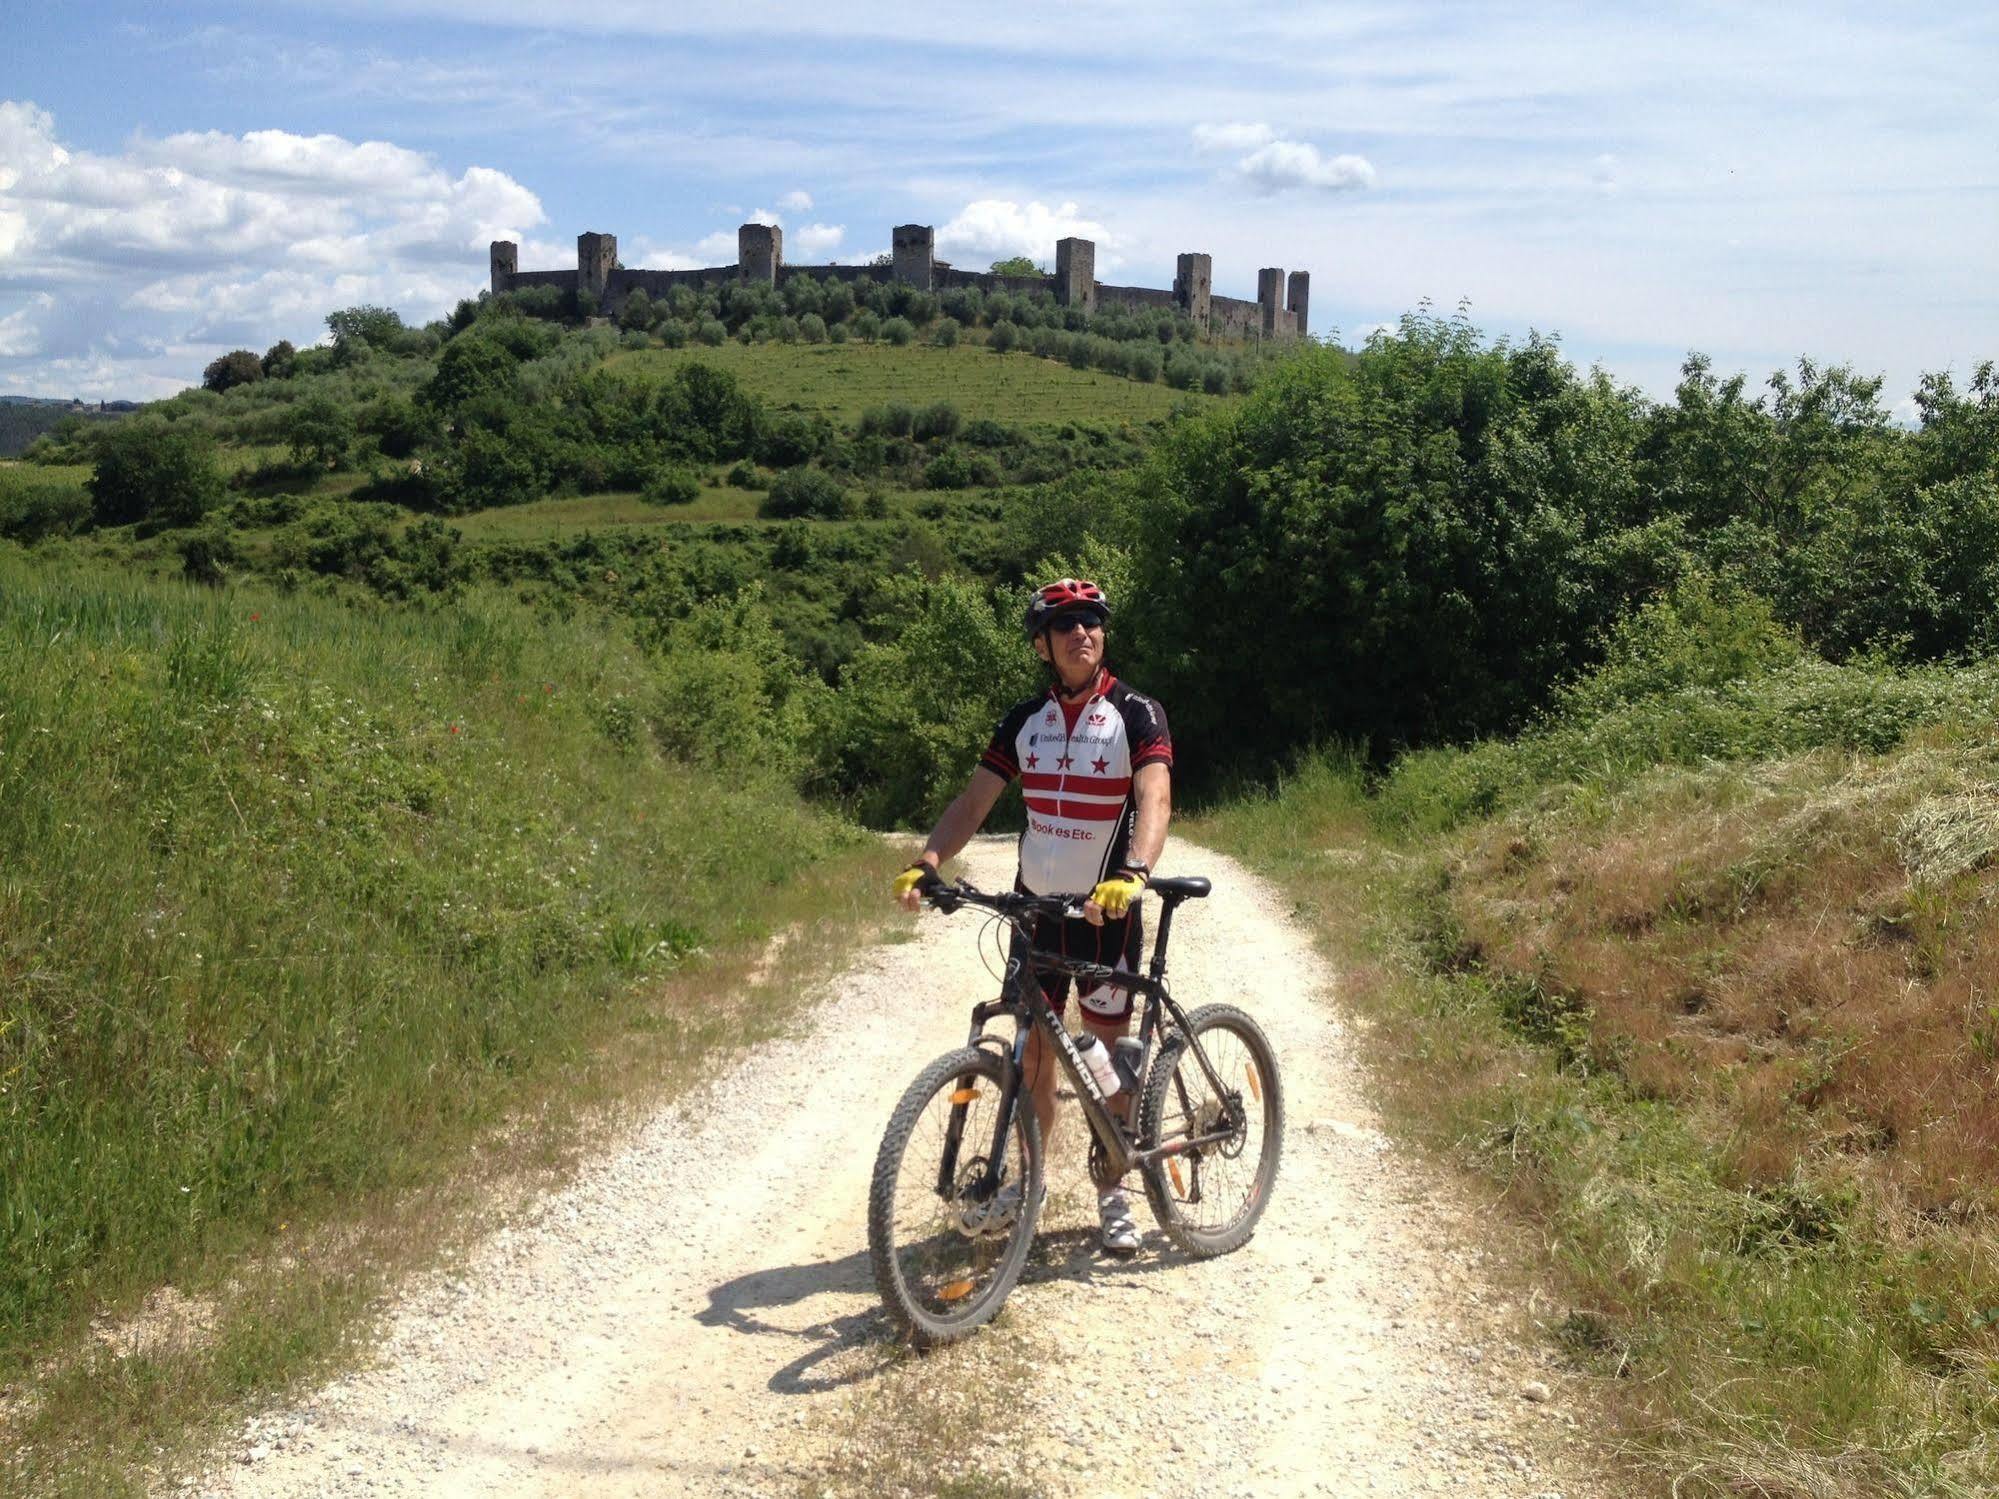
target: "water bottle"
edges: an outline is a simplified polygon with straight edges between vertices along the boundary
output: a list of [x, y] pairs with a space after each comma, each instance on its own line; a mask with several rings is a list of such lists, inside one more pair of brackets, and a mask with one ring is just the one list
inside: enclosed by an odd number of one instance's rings
[[1079, 1040], [1078, 1051], [1103, 1095], [1108, 1099], [1119, 1093], [1123, 1086], [1107, 1049], [1095, 1034], [1086, 1032]]

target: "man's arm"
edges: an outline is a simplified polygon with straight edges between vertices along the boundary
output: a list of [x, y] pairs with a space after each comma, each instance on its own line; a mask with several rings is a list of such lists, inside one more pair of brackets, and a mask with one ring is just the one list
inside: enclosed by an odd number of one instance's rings
[[[927, 840], [919, 861], [928, 864], [933, 871], [961, 850], [982, 825], [1006, 787], [1007, 781], [994, 772], [982, 766], [974, 770], [966, 786], [941, 815]], [[911, 911], [919, 908], [920, 898], [915, 889], [901, 895], [901, 903]]]
[[[1132, 777], [1135, 806], [1134, 828], [1128, 851], [1128, 859], [1153, 867], [1162, 853], [1171, 812], [1170, 767], [1162, 761], [1155, 761], [1139, 768]], [[1083, 915], [1092, 925], [1102, 925], [1106, 912], [1094, 898], [1084, 902]], [[1114, 884], [1121, 871], [1114, 870], [1109, 873]]]

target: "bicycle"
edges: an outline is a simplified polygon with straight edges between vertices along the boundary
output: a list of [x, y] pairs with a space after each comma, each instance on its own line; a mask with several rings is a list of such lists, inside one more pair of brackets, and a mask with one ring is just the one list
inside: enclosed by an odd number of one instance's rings
[[[932, 1061], [906, 1090], [890, 1118], [875, 1163], [869, 1198], [869, 1249], [875, 1280], [892, 1319], [917, 1347], [932, 1347], [962, 1338], [995, 1316], [1023, 1272], [1042, 1202], [1044, 1165], [1038, 1121], [1023, 1101], [1025, 1052], [1031, 1027], [1039, 1027], [1073, 1087], [1092, 1135], [1091, 1172], [1100, 1183], [1140, 1170], [1153, 1217], [1187, 1255], [1203, 1259], [1234, 1251], [1250, 1238], [1267, 1204], [1281, 1152], [1283, 1113], [1278, 1071], [1269, 1041], [1251, 1016], [1229, 1004], [1184, 1009], [1169, 995], [1165, 955], [1175, 912], [1184, 901], [1209, 894], [1207, 878], [1154, 878], [1148, 887], [1163, 903], [1148, 971], [1129, 972], [1012, 944], [998, 1000], [974, 1005], [967, 1045]], [[1129, 1126], [1115, 1113], [1033, 974], [1069, 974], [1080, 987], [1109, 984], [1143, 999], [1137, 1034], [1114, 1049], [1124, 1097], [1139, 1099], [1137, 1121]], [[962, 881], [933, 888], [925, 901], [946, 915], [966, 906], [987, 910], [1027, 938], [1035, 916], [1079, 916], [1081, 897], [985, 893]], [[1012, 1038], [985, 1028], [1000, 1016], [1015, 1020]]]

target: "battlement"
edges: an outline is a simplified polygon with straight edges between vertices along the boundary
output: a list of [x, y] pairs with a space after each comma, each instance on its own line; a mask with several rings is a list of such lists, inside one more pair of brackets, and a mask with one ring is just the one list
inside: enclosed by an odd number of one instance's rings
[[1292, 339], [1308, 332], [1309, 273], [1268, 267], [1259, 272], [1256, 302], [1213, 295], [1213, 256], [1195, 251], [1179, 255], [1171, 289], [1111, 286], [1095, 279], [1096, 244], [1090, 240], [1068, 236], [1055, 245], [1054, 274], [1009, 275], [961, 270], [935, 259], [935, 228], [916, 224], [894, 226], [887, 265], [788, 266], [783, 262], [781, 228], [753, 222], [738, 229], [738, 261], [735, 265], [686, 270], [629, 270], [618, 264], [616, 236], [592, 231], [578, 236], [576, 271], [520, 271], [515, 241], [493, 241], [490, 250], [491, 291], [496, 294], [532, 286], [559, 286], [590, 297], [599, 313], [615, 314], [632, 292], [643, 290], [654, 299], [683, 285], [698, 288], [738, 283], [778, 286], [798, 274], [854, 282], [894, 282], [927, 292], [965, 286], [1017, 294], [1045, 291], [1059, 304], [1091, 312], [1110, 307], [1176, 309], [1213, 336], [1243, 339]]

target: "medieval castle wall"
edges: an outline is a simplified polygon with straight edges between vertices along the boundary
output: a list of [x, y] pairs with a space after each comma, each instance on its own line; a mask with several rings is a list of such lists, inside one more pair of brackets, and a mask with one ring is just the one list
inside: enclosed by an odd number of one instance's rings
[[593, 231], [579, 235], [575, 270], [519, 271], [517, 243], [494, 240], [489, 256], [493, 293], [549, 285], [590, 297], [600, 312], [615, 313], [636, 290], [655, 300], [681, 287], [706, 288], [752, 283], [776, 286], [800, 274], [851, 282], [895, 282], [926, 291], [971, 287], [1014, 294], [1048, 292], [1058, 304], [1093, 312], [1101, 308], [1178, 310], [1215, 336], [1228, 339], [1293, 338], [1308, 331], [1309, 273], [1268, 267], [1259, 272], [1256, 302], [1212, 294], [1212, 256], [1192, 252], [1179, 255], [1171, 289], [1106, 285], [1095, 279], [1095, 243], [1072, 236], [1056, 244], [1053, 275], [1003, 275], [959, 269], [935, 258], [934, 228], [924, 225], [896, 225], [888, 264], [799, 266], [784, 264], [780, 227], [753, 223], [739, 227], [736, 265], [684, 270], [630, 270], [618, 264], [615, 235]]

